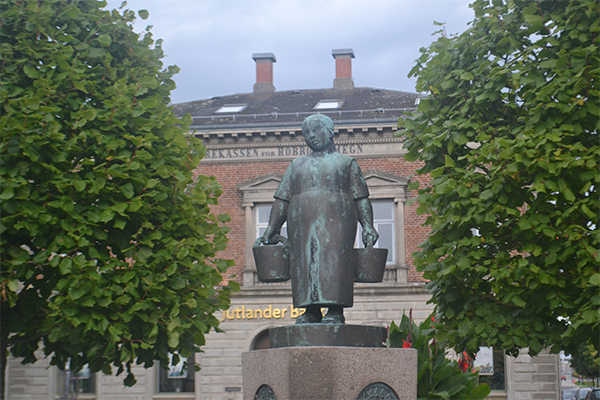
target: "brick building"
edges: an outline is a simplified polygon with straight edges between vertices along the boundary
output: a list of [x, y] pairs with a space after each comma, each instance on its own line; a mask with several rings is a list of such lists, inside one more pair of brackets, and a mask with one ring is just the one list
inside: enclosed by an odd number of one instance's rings
[[180, 115], [191, 114], [193, 119], [191, 127], [209, 149], [197, 172], [202, 174], [216, 177], [224, 191], [214, 212], [227, 212], [231, 217], [228, 249], [222, 256], [235, 259], [236, 267], [230, 270], [245, 287], [255, 284], [251, 248], [269, 204], [273, 202], [273, 193], [291, 160], [308, 152], [301, 130], [301, 124], [306, 117], [317, 112], [327, 115], [335, 122], [335, 145], [340, 153], [350, 155], [357, 160], [370, 187], [371, 199], [389, 212], [388, 223], [381, 228], [390, 230], [383, 233], [382, 240], [391, 243], [387, 282], [422, 284], [422, 280], [412, 265], [411, 254], [419, 243], [425, 240], [427, 232], [422, 226], [424, 219], [416, 215], [416, 207], [406, 207], [408, 178], [414, 173], [415, 164], [404, 161], [401, 140], [394, 135], [399, 117], [415, 109], [419, 96], [415, 94], [388, 90], [354, 87], [350, 63], [353, 50], [333, 50], [337, 74], [333, 89], [301, 90], [277, 92], [272, 81], [275, 58], [272, 54], [255, 54], [257, 77], [254, 92], [220, 97], [176, 105], [175, 112]]
[[[132, 388], [123, 387], [121, 377], [84, 375], [82, 392], [78, 398], [135, 400], [164, 399], [221, 399], [240, 400], [242, 396], [241, 352], [268, 347], [268, 328], [292, 324], [301, 311], [292, 307], [290, 283], [262, 283], [258, 281], [251, 246], [266, 227], [274, 192], [292, 159], [308, 153], [301, 129], [302, 121], [311, 114], [322, 113], [330, 117], [335, 125], [334, 141], [338, 151], [356, 158], [366, 179], [374, 209], [375, 226], [380, 234], [378, 245], [389, 250], [384, 282], [379, 284], [355, 283], [354, 306], [345, 312], [347, 323], [387, 326], [412, 308], [415, 320], [423, 320], [432, 310], [421, 274], [415, 270], [411, 254], [426, 237], [429, 231], [422, 226], [424, 218], [416, 214], [416, 206], [405, 204], [411, 196], [407, 186], [418, 164], [404, 161], [402, 144], [396, 133], [398, 118], [415, 109], [419, 99], [418, 94], [355, 86], [352, 76], [352, 60], [355, 54], [350, 48], [332, 51], [336, 74], [332, 89], [276, 91], [273, 80], [274, 55], [270, 53], [253, 54], [256, 65], [256, 82], [252, 92], [218, 97], [175, 105], [175, 112], [181, 116], [189, 112], [193, 119], [191, 130], [207, 145], [207, 154], [197, 170], [198, 174], [214, 176], [223, 187], [223, 194], [213, 212], [231, 215], [228, 249], [220, 256], [236, 261], [228, 273], [243, 286], [241, 291], [232, 296], [232, 307], [218, 316], [226, 333], [210, 333], [203, 352], [195, 356], [203, 369], [184, 378], [172, 378], [158, 368], [134, 370], [139, 382]], [[494, 354], [496, 389], [490, 399], [533, 399], [541, 393], [548, 399], [558, 399], [558, 359], [554, 356], [508, 358], [496, 350]], [[8, 370], [8, 399], [21, 400], [53, 399], [61, 391], [59, 373], [43, 359], [33, 366], [23, 366], [11, 358]]]

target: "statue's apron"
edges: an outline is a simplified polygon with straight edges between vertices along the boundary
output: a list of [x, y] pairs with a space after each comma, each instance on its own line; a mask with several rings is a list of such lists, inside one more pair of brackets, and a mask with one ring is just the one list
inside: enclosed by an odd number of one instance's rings
[[290, 237], [290, 259], [293, 294], [293, 303], [295, 307], [305, 307], [309, 305], [318, 305], [322, 306], [339, 305], [350, 308], [353, 303], [353, 283], [354, 277], [353, 248], [356, 232], [357, 222], [354, 202], [347, 193], [322, 190], [301, 193], [294, 196], [288, 208], [288, 230]]
[[339, 305], [350, 308], [353, 304], [353, 289], [354, 273], [353, 250], [356, 233], [357, 219], [355, 199], [368, 196], [368, 190], [361, 171], [355, 159], [335, 152], [322, 158], [311, 155], [295, 159], [286, 172], [274, 197], [290, 202], [287, 217], [290, 246], [290, 259], [293, 303], [295, 307]]

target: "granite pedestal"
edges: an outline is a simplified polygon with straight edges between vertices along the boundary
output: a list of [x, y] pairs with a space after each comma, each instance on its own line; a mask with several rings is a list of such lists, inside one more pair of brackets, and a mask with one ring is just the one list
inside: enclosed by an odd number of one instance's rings
[[316, 347], [292, 347], [252, 351], [243, 353], [242, 357], [243, 367], [243, 400], [259, 399], [264, 400], [345, 400], [366, 399], [384, 399], [417, 400], [417, 349], [348, 347], [332, 346], [318, 346]]
[[417, 349], [386, 348], [387, 329], [382, 327], [338, 324], [316, 324], [294, 325], [269, 329], [270, 349], [246, 352], [242, 354], [244, 400], [346, 400], [385, 399], [416, 400], [417, 386]]

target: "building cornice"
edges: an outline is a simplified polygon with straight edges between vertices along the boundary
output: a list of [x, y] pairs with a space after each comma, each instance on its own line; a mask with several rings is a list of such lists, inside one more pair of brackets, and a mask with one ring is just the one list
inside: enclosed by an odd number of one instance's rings
[[[354, 296], [384, 296], [397, 295], [416, 294], [429, 295], [428, 291], [425, 287], [425, 282], [411, 282], [407, 283], [388, 283], [356, 284], [354, 287]], [[242, 285], [240, 292], [232, 293], [230, 297], [244, 297], [249, 296], [253, 298], [262, 297], [272, 298], [282, 296], [287, 298], [291, 296], [291, 287], [289, 282], [276, 284], [261, 284], [247, 287]]]

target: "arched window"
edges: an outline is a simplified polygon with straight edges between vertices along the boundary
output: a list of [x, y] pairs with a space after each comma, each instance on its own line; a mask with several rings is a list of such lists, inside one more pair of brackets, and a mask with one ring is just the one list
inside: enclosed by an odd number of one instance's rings
[[269, 330], [265, 329], [256, 336], [252, 344], [251, 349], [252, 350], [270, 349], [269, 334]]

